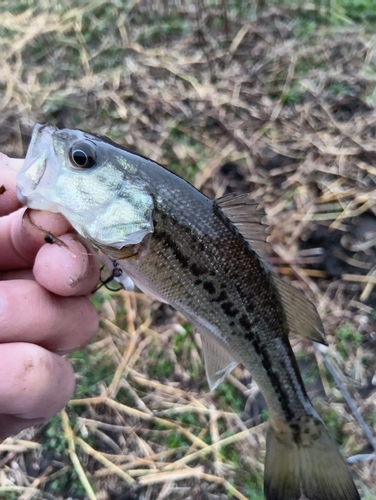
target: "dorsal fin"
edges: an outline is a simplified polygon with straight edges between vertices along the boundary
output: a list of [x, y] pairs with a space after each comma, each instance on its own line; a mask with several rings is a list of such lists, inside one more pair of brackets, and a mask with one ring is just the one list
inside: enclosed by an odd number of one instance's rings
[[300, 337], [305, 338], [328, 346], [326, 339], [323, 326], [319, 315], [315, 307], [305, 296], [302, 292], [288, 283], [284, 282], [277, 274], [271, 273], [274, 282], [281, 298], [288, 323], [290, 333]]
[[270, 244], [265, 240], [269, 236], [268, 225], [263, 220], [266, 215], [264, 211], [259, 209], [259, 204], [250, 198], [250, 193], [237, 195], [232, 193], [216, 200], [216, 202], [226, 217], [231, 221], [241, 234], [247, 241], [260, 258], [265, 261], [267, 254], [271, 249]]
[[[216, 200], [217, 203], [226, 217], [231, 221], [261, 259], [266, 263], [267, 255], [271, 250], [271, 245], [265, 240], [268, 236], [268, 226], [263, 220], [266, 215], [264, 211], [259, 209], [259, 204], [251, 199], [249, 194], [243, 194], [237, 195], [232, 193]], [[323, 327], [321, 320], [314, 305], [306, 298], [302, 292], [284, 281], [276, 273], [271, 273], [275, 285], [281, 298], [285, 312], [290, 332], [296, 335], [322, 344], [327, 345]]]

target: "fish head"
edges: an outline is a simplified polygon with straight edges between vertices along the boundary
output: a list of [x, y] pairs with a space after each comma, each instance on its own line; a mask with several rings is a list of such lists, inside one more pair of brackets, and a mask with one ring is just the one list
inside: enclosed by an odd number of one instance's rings
[[153, 200], [145, 174], [142, 170], [142, 162], [137, 161], [137, 156], [122, 149], [101, 136], [87, 133], [80, 130], [58, 129], [54, 126], [37, 124], [34, 128], [31, 140], [23, 166], [17, 177], [17, 194], [19, 201], [30, 208], [61, 213], [80, 234], [98, 246], [119, 249], [125, 246], [140, 243], [146, 235], [153, 232], [152, 214], [154, 206]]

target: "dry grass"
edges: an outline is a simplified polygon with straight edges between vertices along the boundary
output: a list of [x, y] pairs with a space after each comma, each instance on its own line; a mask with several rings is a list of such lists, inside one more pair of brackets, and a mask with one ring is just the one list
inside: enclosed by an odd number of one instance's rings
[[[329, 25], [317, 23], [313, 5], [303, 3], [299, 12], [273, 7], [256, 12], [256, 2], [147, 2], [59, 2], [52, 0], [34, 1], [2, 2], [0, 21], [0, 150], [22, 156], [34, 121], [43, 121], [102, 133], [172, 168], [213, 198], [231, 190], [250, 191], [268, 210], [273, 248], [271, 264], [318, 304], [330, 342], [326, 356], [374, 435], [376, 430], [375, 352], [376, 138], [376, 68], [375, 39], [337, 8]], [[262, 499], [265, 406], [256, 386], [240, 367], [215, 393], [208, 393], [201, 357], [200, 340], [180, 315], [140, 294], [100, 290], [94, 299], [103, 320], [98, 340], [71, 358], [79, 380], [76, 395], [64, 412], [43, 428], [29, 430], [0, 445], [0, 499], [83, 499]], [[310, 344], [292, 339], [314, 401], [346, 456], [373, 452], [371, 446], [325, 366], [323, 360]], [[375, 498], [375, 459], [355, 461], [352, 470], [365, 499]]]

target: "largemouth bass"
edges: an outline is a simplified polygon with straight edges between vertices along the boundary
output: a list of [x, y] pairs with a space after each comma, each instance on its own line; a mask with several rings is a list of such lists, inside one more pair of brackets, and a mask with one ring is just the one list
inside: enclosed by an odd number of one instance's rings
[[264, 261], [267, 234], [262, 223], [263, 213], [252, 203], [247, 195], [227, 196], [218, 200], [209, 199], [187, 182], [155, 162], [127, 151], [104, 137], [77, 130], [59, 130], [49, 125], [36, 125], [23, 167], [18, 176], [18, 199], [29, 207], [63, 214], [79, 234], [102, 251], [120, 283], [128, 276], [146, 293], [173, 306], [195, 325], [201, 334], [208, 382], [212, 390], [240, 362], [248, 369], [259, 386], [269, 407], [270, 423], [267, 438], [264, 487], [266, 500], [298, 500], [302, 495], [311, 500], [356, 500], [360, 498], [346, 465], [322, 421], [309, 400], [288, 339], [289, 332], [324, 343], [321, 321], [313, 305], [296, 289], [285, 283], [270, 271]]

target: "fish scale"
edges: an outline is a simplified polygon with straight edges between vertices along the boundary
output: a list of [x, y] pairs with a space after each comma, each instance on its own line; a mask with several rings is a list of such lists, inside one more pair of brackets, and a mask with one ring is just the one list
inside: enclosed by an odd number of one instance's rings
[[24, 164], [17, 178], [19, 200], [31, 208], [62, 213], [82, 237], [100, 249], [118, 281], [125, 284], [127, 275], [146, 293], [173, 306], [196, 326], [202, 337], [202, 345], [208, 382], [212, 391], [240, 361], [248, 369], [257, 383], [268, 405], [271, 424], [267, 432], [264, 487], [266, 500], [298, 500], [302, 496], [314, 500], [360, 500], [359, 495], [347, 467], [322, 421], [309, 400], [288, 338], [288, 332], [326, 344], [320, 319], [314, 306], [296, 289], [285, 283], [268, 268], [264, 260], [267, 252], [266, 231], [262, 223], [263, 213], [257, 210], [247, 195], [231, 196], [211, 201], [187, 182], [160, 165], [146, 158], [133, 154], [103, 137], [76, 130], [60, 130], [50, 126], [36, 125]]
[[[281, 334], [287, 329], [282, 307], [265, 269], [249, 250], [241, 236], [230, 230], [216, 214], [216, 204], [203, 199], [200, 204], [185, 203], [180, 194], [179, 202], [165, 203], [161, 210], [170, 215], [162, 218], [160, 206], [155, 206], [153, 235], [147, 243], [148, 248], [140, 258], [132, 257], [123, 261], [122, 266], [127, 273], [150, 286], [157, 288], [167, 302], [179, 310], [200, 329], [205, 325], [211, 325], [211, 332], [220, 331], [226, 343], [231, 343], [234, 356], [250, 370], [265, 396], [269, 407], [281, 417], [291, 419], [305, 413], [308, 402], [298, 369], [286, 335]], [[194, 213], [201, 223], [197, 229], [189, 221]], [[278, 364], [271, 373], [270, 358], [276, 359]], [[221, 291], [227, 294], [223, 302], [216, 300]], [[215, 295], [208, 290], [208, 283], [215, 288]], [[198, 243], [203, 244], [204, 250], [198, 250]], [[286, 371], [286, 364], [291, 365], [291, 371]], [[280, 395], [281, 401], [275, 399], [276, 392]], [[281, 346], [280, 338], [286, 339]], [[278, 342], [273, 342], [272, 333]], [[289, 374], [293, 369], [294, 377]], [[270, 313], [265, 316], [265, 309]], [[249, 354], [246, 358], [244, 350]]]

